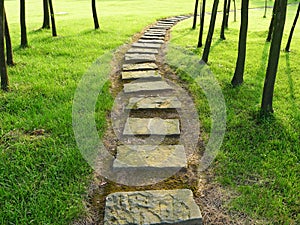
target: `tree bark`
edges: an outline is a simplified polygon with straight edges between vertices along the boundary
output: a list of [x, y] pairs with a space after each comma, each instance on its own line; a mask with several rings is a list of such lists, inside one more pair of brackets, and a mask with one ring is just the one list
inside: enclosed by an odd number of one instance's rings
[[265, 7], [264, 14], [263, 18], [266, 18], [267, 12], [267, 8], [268, 4], [267, 1], [269, 0], [265, 0]]
[[92, 10], [94, 22], [94, 25], [95, 29], [99, 29], [100, 28], [98, 20], [97, 12], [96, 7], [96, 0], [92, 0]]
[[231, 0], [228, 0], [228, 3], [226, 12], [225, 27], [226, 28], [228, 28], [229, 17], [231, 4]]
[[4, 15], [5, 25], [4, 23], [5, 29], [5, 40], [6, 48], [6, 52], [7, 60], [6, 58], [7, 64], [7, 65], [12, 66], [14, 65], [13, 57], [13, 53], [11, 39], [9, 30], [8, 23], [5, 11], [5, 8], [4, 11]]
[[49, 9], [48, 0], [43, 0], [43, 22], [42, 29], [49, 29], [50, 27], [50, 22]]
[[26, 28], [25, 10], [25, 0], [20, 0], [20, 18], [21, 34], [21, 47], [23, 48], [28, 47], [27, 33]]
[[51, 19], [52, 31], [52, 36], [55, 37], [57, 36], [57, 34], [55, 20], [53, 7], [52, 0], [48, 0], [49, 2], [49, 6]]
[[236, 16], [237, 12], [236, 5], [236, 0], [233, 0], [234, 4], [234, 22], [238, 21], [237, 20], [237, 14]]
[[192, 29], [196, 29], [197, 17], [198, 10], [199, 0], [196, 0], [195, 3], [194, 16], [193, 20], [193, 24]]
[[4, 0], [0, 0], [0, 60], [1, 78], [1, 89], [5, 91], [8, 91], [9, 82], [8, 79], [6, 63], [5, 56], [5, 50], [4, 39], [5, 27], [5, 23], [4, 4]]
[[205, 21], [205, 14], [206, 0], [202, 0], [202, 6], [201, 10], [202, 9], [200, 21], [200, 29], [199, 34], [198, 43], [197, 47], [199, 48], [203, 46], [203, 42], [202, 44], [203, 38], [204, 23]]
[[275, 2], [273, 8], [272, 17], [269, 28], [267, 40], [265, 41], [269, 42], [271, 41], [274, 28], [274, 21], [277, 9], [277, 1], [275, 0]]
[[210, 49], [214, 32], [215, 24], [217, 13], [218, 6], [219, 2], [219, 0], [214, 0], [214, 2], [212, 10], [211, 19], [208, 33], [206, 41], [205, 46], [203, 53], [202, 60], [206, 63], [208, 62], [209, 52], [210, 54]]
[[286, 18], [287, 0], [276, 0], [276, 9], [277, 7], [276, 14], [274, 20], [274, 30], [270, 50], [268, 64], [265, 81], [262, 100], [261, 111], [262, 114], [269, 114], [274, 112], [273, 107], [273, 99], [274, 87], [276, 79], [277, 69], [278, 71], [278, 65], [283, 34], [285, 23]]
[[225, 34], [226, 19], [227, 7], [227, 0], [224, 0], [223, 16], [222, 24], [221, 28], [220, 39], [224, 40], [226, 39]]
[[285, 51], [288, 52], [290, 51], [290, 46], [292, 39], [294, 31], [295, 28], [299, 17], [300, 11], [300, 3], [299, 1], [298, 7], [294, 21], [289, 35], [288, 41], [286, 46]]
[[248, 26], [248, 14], [249, 0], [242, 0], [241, 17], [241, 22], [239, 40], [238, 57], [237, 59], [235, 72], [233, 78], [231, 82], [234, 87], [242, 84], [243, 82], [244, 70], [245, 66], [246, 54], [247, 38]]

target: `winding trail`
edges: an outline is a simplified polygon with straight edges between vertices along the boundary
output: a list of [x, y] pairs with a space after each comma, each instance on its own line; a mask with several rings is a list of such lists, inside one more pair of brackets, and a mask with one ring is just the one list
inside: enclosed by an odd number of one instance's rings
[[[160, 70], [158, 57], [163, 56], [162, 51], [171, 27], [183, 20], [190, 18], [190, 16], [178, 16], [160, 20], [148, 29], [144, 33], [131, 47], [125, 54], [121, 77], [123, 85], [123, 90], [116, 99], [117, 110], [113, 117], [114, 129], [117, 134], [120, 143], [117, 147], [117, 154], [112, 166], [113, 170], [120, 175], [128, 186], [144, 186], [154, 184], [167, 179], [178, 172], [186, 171], [193, 149], [198, 143], [184, 143], [188, 139], [192, 139], [197, 142], [199, 129], [196, 116], [187, 116], [192, 109], [193, 102], [182, 88], [165, 78], [164, 71]], [[202, 224], [202, 218], [200, 210], [194, 200], [192, 190], [179, 188], [180, 189], [164, 190], [149, 190], [129, 192], [119, 192], [110, 194], [106, 199], [104, 225], [157, 225], [161, 224], [196, 225]], [[189, 128], [189, 123], [193, 124], [193, 129]]]

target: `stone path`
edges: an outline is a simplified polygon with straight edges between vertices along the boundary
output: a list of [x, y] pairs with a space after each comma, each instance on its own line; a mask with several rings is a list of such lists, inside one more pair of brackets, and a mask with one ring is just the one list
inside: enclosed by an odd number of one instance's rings
[[[160, 20], [146, 31], [139, 40], [132, 44], [130, 49], [126, 53], [124, 57], [123, 71], [121, 76], [124, 86], [124, 94], [128, 96], [128, 103], [124, 110], [131, 111], [150, 112], [154, 110], [168, 114], [168, 110], [175, 110], [181, 108], [181, 103], [174, 94], [174, 87], [167, 82], [157, 65], [157, 57], [160, 52], [165, 41], [168, 30], [177, 23], [190, 17], [182, 16]], [[135, 192], [125, 192], [113, 193], [106, 198], [106, 203], [104, 225], [165, 225], [169, 224], [178, 225], [198, 225], [202, 224], [202, 217], [200, 211], [193, 198], [192, 190], [182, 189], [177, 190], [162, 190], [158, 191], [151, 190]], [[160, 142], [156, 144], [147, 144], [147, 139], [144, 144], [124, 144], [117, 147], [117, 154], [112, 166], [114, 170], [119, 171], [129, 170], [138, 171], [148, 171], [153, 170], [163, 173], [163, 171], [173, 170], [178, 171], [183, 168], [187, 168], [187, 157], [184, 145], [172, 144], [164, 144]], [[131, 115], [126, 119], [123, 131], [123, 136], [132, 138], [157, 136], [179, 138], [181, 134], [181, 120], [178, 118], [160, 118], [157, 113], [152, 117], [140, 117], [135, 114]]]

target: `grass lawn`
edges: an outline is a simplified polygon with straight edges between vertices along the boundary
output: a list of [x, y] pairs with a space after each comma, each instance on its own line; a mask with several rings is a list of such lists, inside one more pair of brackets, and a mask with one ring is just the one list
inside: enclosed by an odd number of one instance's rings
[[[68, 0], [62, 1], [54, 1], [54, 10], [60, 13], [56, 15], [57, 30], [59, 37], [52, 39], [50, 30], [38, 30], [42, 24], [42, 1], [32, 0], [26, 0], [28, 38], [30, 47], [26, 49], [19, 49], [20, 34], [19, 29], [19, 1], [12, 0], [5, 3], [14, 49], [16, 66], [8, 69], [11, 91], [7, 93], [0, 92], [0, 224], [67, 224], [84, 211], [84, 200], [92, 171], [81, 155], [76, 145], [72, 128], [72, 101], [76, 87], [84, 73], [96, 59], [126, 42], [130, 42], [133, 35], [141, 30], [147, 25], [162, 17], [188, 13], [194, 4], [179, 0], [173, 1], [118, 1], [110, 0], [98, 2], [98, 7], [101, 25], [101, 31], [94, 31], [90, 5], [91, 0], [75, 1]], [[106, 114], [112, 105], [113, 100], [107, 88], [99, 98], [97, 117], [100, 135], [105, 131], [106, 121]]]
[[[253, 218], [262, 219], [271, 224], [300, 224], [300, 218], [300, 166], [299, 162], [300, 152], [300, 95], [299, 62], [300, 52], [298, 47], [300, 43], [300, 27], [297, 26], [289, 54], [282, 51], [276, 84], [274, 100], [275, 117], [262, 119], [258, 117], [270, 44], [265, 42], [271, 14], [270, 9], [267, 19], [263, 19], [263, 10], [251, 10], [250, 15], [245, 78], [245, 83], [240, 88], [232, 88], [230, 84], [234, 72], [237, 55], [237, 48], [240, 22], [232, 23], [233, 15], [226, 34], [226, 41], [219, 40], [222, 15], [218, 18], [209, 61], [211, 70], [218, 80], [223, 92], [227, 107], [227, 131], [221, 150], [213, 167], [216, 174], [216, 180], [226, 187], [238, 193], [228, 205], [228, 209], [245, 213]], [[172, 36], [172, 43], [192, 52], [200, 58], [203, 50], [196, 49], [198, 31], [191, 30], [191, 21], [185, 21], [173, 29]], [[201, 90], [193, 82], [185, 72], [181, 72], [181, 77], [191, 83], [190, 89], [195, 95], [200, 116], [206, 139], [209, 135], [211, 121], [209, 107], [205, 97]], [[287, 22], [283, 43], [285, 45], [296, 11], [297, 5], [288, 6]], [[210, 17], [206, 16], [206, 31], [209, 24]], [[183, 71], [179, 66], [178, 71]]]

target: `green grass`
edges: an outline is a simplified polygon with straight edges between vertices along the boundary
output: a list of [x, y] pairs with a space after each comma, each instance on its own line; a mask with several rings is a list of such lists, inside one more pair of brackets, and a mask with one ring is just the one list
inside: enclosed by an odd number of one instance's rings
[[[147, 25], [162, 17], [188, 13], [193, 5], [179, 0], [173, 1], [99, 1], [98, 6], [101, 26], [101, 30], [94, 31], [89, 0], [79, 1], [54, 1], [54, 8], [56, 12], [67, 12], [67, 14], [57, 14], [56, 18], [58, 37], [52, 39], [50, 30], [38, 30], [42, 24], [42, 1], [26, 0], [27, 12], [27, 24], [29, 48], [25, 49], [19, 49], [19, 2], [15, 0], [5, 1], [6, 8], [14, 49], [14, 55], [16, 66], [8, 69], [11, 91], [7, 93], [0, 92], [0, 224], [67, 224], [75, 218], [84, 212], [84, 202], [92, 171], [81, 155], [76, 145], [72, 127], [72, 102], [76, 87], [81, 78], [96, 59], [113, 50], [124, 43], [130, 42], [133, 35], [141, 30]], [[99, 98], [96, 117], [98, 124], [99, 135], [103, 135], [106, 125], [106, 114], [111, 107], [113, 100], [109, 93], [108, 84]], [[44, 135], [36, 135], [35, 130], [45, 129]]]
[[[224, 141], [219, 154], [213, 166], [216, 176], [216, 180], [226, 187], [232, 188], [239, 193], [238, 197], [233, 198], [228, 207], [232, 210], [244, 213], [253, 218], [263, 219], [271, 224], [300, 224], [300, 187], [299, 183], [300, 177], [300, 141], [299, 137], [300, 123], [300, 80], [298, 74], [300, 73], [299, 60], [300, 53], [299, 49], [300, 39], [299, 26], [297, 26], [291, 47], [292, 51], [288, 54], [282, 51], [276, 83], [274, 99], [274, 107], [275, 113], [273, 117], [263, 119], [258, 116], [269, 50], [269, 44], [265, 42], [270, 19], [270, 9], [267, 19], [262, 19], [263, 11], [251, 9], [250, 14], [247, 54], [247, 60], [245, 74], [245, 82], [240, 88], [232, 88], [230, 84], [234, 71], [237, 55], [237, 49], [239, 29], [239, 23], [230, 22], [225, 41], [219, 41], [221, 22], [221, 16], [219, 16], [217, 23], [209, 61], [211, 70], [218, 80], [223, 92], [227, 107], [227, 130]], [[198, 32], [190, 29], [190, 21], [185, 21], [174, 28], [172, 43], [185, 48], [201, 57], [202, 49], [196, 49]], [[207, 140], [209, 136], [211, 122], [208, 104], [203, 93], [185, 73], [181, 73], [181, 77], [191, 83], [190, 90], [195, 95], [204, 134]], [[293, 5], [288, 8], [287, 22], [283, 42], [283, 50], [294, 17], [297, 6]], [[209, 16], [206, 16], [206, 31], [209, 23]]]

